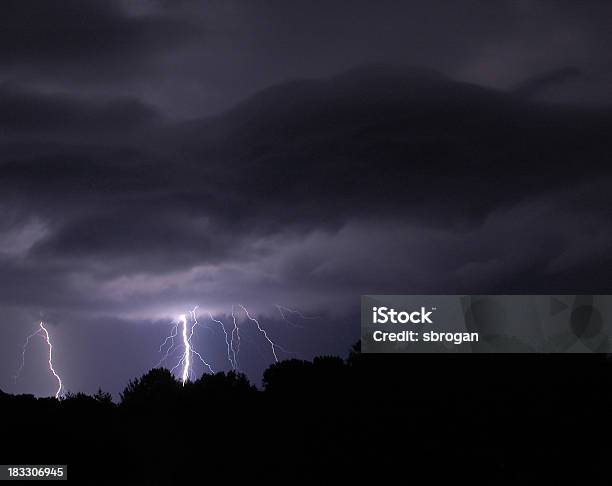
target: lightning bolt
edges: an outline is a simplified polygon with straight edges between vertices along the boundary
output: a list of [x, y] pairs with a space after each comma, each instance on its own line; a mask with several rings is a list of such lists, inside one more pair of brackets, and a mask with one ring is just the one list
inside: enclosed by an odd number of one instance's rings
[[[187, 340], [189, 347], [189, 351], [197, 357], [201, 361], [203, 365], [207, 367], [212, 374], [215, 374], [212, 368], [208, 362], [206, 362], [199, 352], [192, 347], [191, 343], [191, 339], [193, 336], [195, 327], [199, 324], [196, 313], [198, 307], [196, 306], [190, 313], [192, 317], [193, 323], [191, 327], [191, 331], [189, 336]], [[185, 370], [183, 373], [183, 386], [185, 383]], [[189, 374], [189, 369], [186, 373]]]
[[197, 313], [198, 305], [190, 312], [191, 326], [188, 321], [188, 317], [184, 314], [181, 314], [176, 322], [174, 323], [170, 334], [166, 337], [159, 349], [160, 353], [169, 341], [170, 345], [157, 366], [160, 366], [172, 356], [177, 349], [181, 349], [181, 347], [176, 345], [175, 340], [178, 336], [180, 330], [182, 345], [182, 352], [181, 357], [175, 365], [169, 370], [173, 373], [178, 368], [182, 366], [181, 377], [181, 381], [184, 386], [188, 380], [192, 378], [193, 374], [193, 356], [197, 357], [204, 366], [212, 373], [214, 372], [211, 366], [195, 348], [192, 343], [192, 339], [194, 335], [196, 326], [198, 326]]
[[48, 331], [45, 327], [43, 322], [41, 321], [38, 329], [27, 337], [22, 349], [22, 357], [21, 364], [14, 378], [16, 382], [25, 364], [25, 355], [31, 339], [35, 336], [40, 335], [45, 341], [48, 348], [48, 366], [51, 373], [59, 385], [55, 394], [55, 398], [59, 399], [63, 387], [61, 378], [60, 377], [55, 370], [53, 364], [53, 348]]
[[185, 349], [184, 354], [182, 359], [183, 365], [182, 382], [184, 387], [186, 382], [189, 377], [190, 366], [191, 350], [190, 338], [187, 337], [187, 320], [184, 314], [178, 318], [182, 325], [182, 330], [183, 344]]
[[[231, 340], [230, 342], [233, 356], [233, 360], [235, 365], [235, 369], [239, 368], [238, 367], [237, 355], [239, 351], [240, 345], [240, 336], [236, 318], [235, 315], [235, 307], [236, 306], [232, 305], [231, 316], [233, 321], [234, 327], [231, 334]], [[234, 333], [237, 338], [237, 350], [234, 346]]]
[[269, 337], [266, 331], [260, 325], [257, 319], [253, 318], [249, 313], [247, 309], [242, 304], [240, 306], [249, 320], [255, 323], [258, 329], [269, 343], [271, 347], [272, 353], [276, 362], [279, 362], [276, 352], [276, 347], [282, 350], [282, 348], [273, 342]]
[[[187, 315], [182, 313], [173, 324], [170, 334], [165, 338], [159, 348], [159, 353], [164, 352], [163, 356], [156, 366], [160, 366], [180, 351], [180, 357], [170, 370], [171, 374], [180, 369], [180, 380], [184, 386], [193, 376], [193, 367], [196, 357], [211, 373], [215, 373], [211, 366], [195, 348], [192, 341], [195, 333], [195, 328], [200, 324], [197, 318], [197, 306]], [[252, 316], [244, 305], [232, 305], [231, 316], [233, 327], [227, 326], [220, 320], [215, 318], [211, 312], [207, 312], [211, 321], [217, 323], [221, 328], [225, 337], [225, 343], [228, 362], [233, 370], [239, 370], [238, 359], [241, 343], [239, 312], [244, 312], [246, 318], [255, 324], [258, 330], [270, 345], [275, 362], [279, 361], [277, 350], [281, 350], [288, 354], [295, 354], [286, 350], [271, 339], [268, 333], [256, 318]], [[293, 312], [293, 310], [280, 305], [279, 312]], [[302, 316], [306, 319], [310, 319], [314, 317]], [[303, 315], [295, 311], [296, 315]]]
[[18, 379], [25, 365], [25, 357], [27, 349], [29, 345], [30, 340], [35, 336], [40, 335], [42, 329], [38, 328], [35, 332], [27, 336], [26, 340], [23, 346], [22, 347], [22, 357], [21, 364], [19, 368], [14, 376], [15, 383]]
[[218, 320], [213, 317], [212, 313], [209, 312], [210, 319], [220, 325], [225, 336], [225, 338], [227, 349], [227, 357], [233, 370], [237, 368], [232, 360], [231, 351], [232, 350], [229, 339], [229, 336], [226, 328], [222, 321]]
[[59, 398], [62, 388], [62, 381], [60, 377], [56, 372], [53, 366], [53, 347], [50, 338], [49, 334], [46, 328], [44, 327], [43, 322], [40, 322], [40, 327], [45, 334], [45, 338], [48, 348], [48, 362], [49, 368], [51, 372], [54, 376], [58, 383], [58, 388], [55, 395], [55, 399]]
[[282, 319], [293, 327], [298, 328], [303, 328], [304, 326], [297, 324], [287, 317], [287, 315], [295, 315], [299, 318], [303, 320], [307, 320], [318, 319], [318, 316], [307, 316], [297, 310], [289, 308], [288, 307], [276, 304], [275, 306], [279, 312]]

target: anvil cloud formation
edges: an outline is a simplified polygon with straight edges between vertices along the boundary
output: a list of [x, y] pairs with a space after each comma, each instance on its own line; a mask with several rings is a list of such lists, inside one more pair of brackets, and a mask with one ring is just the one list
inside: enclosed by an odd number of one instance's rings
[[[90, 391], [100, 385], [114, 392], [156, 362], [156, 346], [168, 320], [196, 305], [219, 316], [228, 315], [233, 303], [243, 303], [263, 318], [285, 346], [302, 356], [345, 352], [358, 337], [359, 295], [367, 293], [610, 292], [610, 136], [612, 125], [612, 68], [609, 62], [611, 6], [598, 2], [575, 4], [551, 1], [457, 2], [296, 2], [146, 1], [61, 1], [7, 0], [0, 7], [0, 324], [0, 389], [46, 394], [51, 385], [33, 369], [16, 388], [10, 381], [23, 339], [43, 316], [55, 336], [56, 360], [68, 389]], [[320, 317], [297, 329], [282, 322], [274, 304], [287, 305]], [[213, 332], [206, 336], [213, 362], [224, 363], [223, 339]], [[245, 366], [255, 379], [267, 361], [256, 354]]]

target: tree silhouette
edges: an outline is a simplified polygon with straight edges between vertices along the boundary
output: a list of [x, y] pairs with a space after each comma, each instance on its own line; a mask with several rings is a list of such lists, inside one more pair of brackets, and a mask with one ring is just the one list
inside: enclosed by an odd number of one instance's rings
[[276, 394], [302, 394], [308, 391], [312, 386], [312, 363], [307, 361], [295, 359], [291, 359], [272, 364], [269, 368], [265, 370], [263, 377], [263, 385], [266, 392]]
[[121, 400], [121, 406], [146, 409], [157, 406], [161, 406], [165, 403], [170, 402], [177, 396], [181, 385], [171, 373], [170, 371], [164, 368], [157, 368], [151, 370], [140, 378], [135, 379], [130, 381], [120, 396]]
[[233, 371], [227, 373], [221, 372], [214, 374], [203, 374], [201, 378], [192, 384], [192, 393], [200, 396], [204, 396], [210, 400], [233, 400], [250, 397], [257, 391], [255, 387], [250, 384], [246, 375]]
[[357, 366], [362, 359], [361, 348], [361, 341], [358, 341], [352, 346], [347, 359], [347, 364], [350, 366]]
[[109, 392], [105, 392], [100, 388], [98, 388], [98, 390], [93, 396], [94, 399], [100, 404], [107, 407], [113, 407], [114, 405], [112, 398], [112, 396]]
[[[0, 410], [6, 419], [3, 430], [6, 446], [3, 458], [7, 463], [69, 463], [70, 475], [77, 483], [115, 484], [118, 474], [126, 484], [179, 484], [223, 474], [227, 482], [269, 480], [271, 472], [293, 484], [319, 484], [322, 478], [342, 483], [362, 479], [371, 470], [376, 481], [409, 458], [411, 478], [434, 471], [447, 481], [468, 462], [487, 479], [508, 473], [500, 457], [522, 468], [522, 476], [551, 475], [551, 469], [539, 470], [537, 465], [563, 461], [565, 467], [582, 475], [584, 462], [607, 471], [608, 449], [578, 448], [573, 445], [588, 443], [588, 432], [594, 427], [607, 435], [606, 418], [612, 395], [609, 385], [610, 361], [596, 357], [574, 361], [537, 357], [512, 359], [505, 357], [480, 358], [455, 356], [361, 355], [357, 342], [346, 361], [329, 355], [308, 361], [294, 359], [272, 364], [264, 373], [261, 390], [252, 385], [245, 375], [234, 371], [206, 374], [184, 386], [166, 369], [154, 369], [128, 383], [115, 406], [109, 393], [99, 390], [95, 394], [69, 393], [61, 400], [0, 392]], [[524, 440], [524, 430], [538, 430], [539, 438], [533, 446]], [[521, 456], [524, 450], [538, 461], [527, 462]], [[114, 465], [110, 469], [100, 468], [101, 463]], [[400, 439], [403, 447], [390, 447]], [[365, 457], [363, 468], [355, 462]], [[446, 468], [438, 467], [442, 457]]]

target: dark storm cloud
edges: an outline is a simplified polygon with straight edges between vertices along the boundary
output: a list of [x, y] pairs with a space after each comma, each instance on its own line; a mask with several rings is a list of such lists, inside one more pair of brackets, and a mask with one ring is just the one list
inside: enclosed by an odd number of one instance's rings
[[32, 67], [36, 65], [43, 66], [51, 70], [71, 64], [73, 74], [77, 70], [89, 70], [89, 74], [103, 76], [106, 69], [120, 70], [122, 66], [128, 68], [134, 57], [146, 57], [161, 50], [170, 49], [194, 34], [188, 21], [177, 22], [171, 17], [163, 17], [152, 15], [129, 15], [122, 2], [114, 0], [91, 0], [87, 1], [67, 0], [60, 3], [31, 0], [6, 0], [1, 6], [3, 27], [0, 31], [0, 62], [8, 66]]
[[[43, 113], [50, 113], [48, 125], [59, 112], [68, 124], [49, 127], [48, 132], [58, 131], [58, 137], [90, 130], [102, 138], [89, 144], [44, 146], [40, 155], [3, 156], [4, 191], [17, 197], [25, 190], [31, 194], [30, 204], [45, 200], [43, 211], [54, 232], [37, 242], [33, 250], [35, 255], [129, 259], [131, 255], [140, 254], [139, 263], [160, 261], [163, 266], [215, 260], [243, 246], [243, 236], [253, 239], [271, 234], [306, 233], [318, 227], [334, 232], [350, 219], [375, 217], [432, 226], [478, 223], [494, 209], [584, 178], [585, 167], [600, 168], [610, 125], [610, 116], [542, 106], [494, 91], [454, 82], [433, 72], [374, 65], [325, 80], [294, 83], [270, 89], [220, 117], [173, 127], [150, 128], [149, 137], [136, 137], [137, 148], [125, 148], [123, 138], [103, 149], [107, 134], [95, 129], [99, 124], [116, 129], [105, 108], [91, 103], [58, 111], [55, 98], [33, 103]], [[146, 111], [123, 121], [127, 126], [148, 122], [155, 112]], [[73, 113], [87, 113], [89, 125]], [[171, 250], [172, 257], [160, 258]]]
[[96, 141], [108, 141], [108, 137], [120, 135], [127, 136], [126, 132], [160, 121], [161, 116], [152, 108], [136, 99], [123, 98], [103, 99], [78, 99], [65, 94], [46, 94], [22, 89], [18, 87], [6, 84], [0, 86], [0, 140], [12, 142], [28, 135], [31, 140], [35, 135], [37, 140], [51, 140], [56, 142], [66, 138], [74, 143], [82, 142], [83, 138], [95, 136]]
[[150, 271], [176, 269], [188, 266], [198, 262], [216, 263], [223, 258], [237, 258], [234, 247], [240, 244], [228, 235], [226, 231], [221, 231], [203, 216], [200, 220], [182, 216], [179, 208], [166, 207], [163, 211], [151, 211], [150, 207], [142, 205], [130, 208], [123, 205], [108, 209], [100, 214], [90, 214], [70, 222], [58, 229], [56, 233], [47, 240], [42, 241], [32, 249], [33, 257], [40, 257], [74, 260], [85, 259], [118, 260], [122, 262], [121, 271], [146, 268]]
[[[374, 288], [390, 292], [400, 281], [402, 288], [431, 290], [440, 285], [459, 290], [476, 283], [498, 289], [513, 279], [512, 272], [540, 268], [567, 268], [551, 264], [580, 238], [572, 231], [554, 234], [560, 223], [553, 211], [565, 199], [554, 196], [561, 186], [583, 184], [591, 190], [566, 194], [564, 213], [579, 221], [580, 233], [606, 220], [595, 208], [607, 200], [605, 187], [593, 184], [595, 169], [599, 178], [611, 175], [602, 165], [611, 118], [601, 113], [539, 105], [515, 96], [452, 81], [436, 72], [373, 65], [324, 80], [293, 83], [270, 89], [220, 117], [154, 129], [133, 149], [123, 149], [124, 139], [102, 150], [99, 143], [67, 148], [66, 144], [35, 157], [4, 162], [5, 192], [17, 198], [25, 191], [31, 197], [20, 204], [43, 226], [37, 234], [24, 223], [25, 274], [41, 267], [66, 276], [65, 294], [86, 289], [85, 295], [111, 300], [128, 293], [136, 307], [161, 297], [172, 300], [182, 296], [217, 295], [252, 292], [247, 287], [254, 284], [261, 295], [277, 295], [288, 290], [320, 294], [342, 298]], [[516, 249], [511, 234], [533, 235], [541, 246]], [[530, 221], [531, 199], [546, 207], [535, 221]], [[423, 266], [398, 263], [407, 251]], [[594, 247], [609, 241], [608, 235], [594, 233]], [[501, 234], [511, 242], [507, 247], [496, 240]], [[571, 267], [583, 261], [564, 257]], [[580, 215], [592, 214], [591, 224]], [[92, 309], [89, 296], [83, 301]]]
[[[289, 78], [327, 76], [359, 64], [376, 61], [431, 67], [464, 79], [508, 88], [528, 77], [572, 65], [597, 78], [602, 67], [609, 66], [610, 20], [612, 9], [607, 2], [493, 1], [465, 0], [459, 9], [454, 1], [328, 1], [324, 2], [242, 1], [226, 2], [219, 0], [168, 2], [146, 0], [62, 2], [60, 9], [54, 2], [12, 1], [3, 5], [4, 26], [0, 31], [0, 61], [4, 79], [50, 90], [140, 97], [177, 117], [216, 113], [260, 89]], [[605, 93], [605, 88], [593, 81], [590, 88]]]

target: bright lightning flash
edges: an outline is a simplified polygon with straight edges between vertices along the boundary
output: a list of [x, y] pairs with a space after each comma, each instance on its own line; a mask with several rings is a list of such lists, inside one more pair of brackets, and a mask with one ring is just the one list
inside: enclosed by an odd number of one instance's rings
[[[174, 366], [169, 370], [173, 373], [181, 367], [180, 379], [183, 385], [193, 377], [194, 355], [211, 373], [215, 373], [211, 367], [194, 347], [192, 340], [196, 328], [199, 324], [197, 317], [197, 305], [188, 316], [184, 314], [180, 315], [173, 325], [171, 332], [165, 339], [159, 349], [160, 353], [166, 348], [164, 355], [157, 365], [158, 367], [180, 352], [180, 357]], [[286, 350], [271, 339], [267, 331], [263, 328], [258, 320], [250, 314], [246, 307], [241, 305], [231, 307], [231, 316], [233, 327], [228, 327], [220, 320], [215, 318], [212, 313], [208, 312], [211, 321], [217, 323], [223, 331], [227, 353], [227, 359], [232, 370], [239, 370], [238, 358], [241, 344], [240, 323], [236, 307], [240, 308], [244, 313], [247, 320], [253, 322], [259, 331], [270, 345], [275, 362], [279, 361], [277, 350], [281, 350], [287, 354], [295, 354]], [[281, 306], [280, 312], [284, 311], [294, 313], [305, 319], [311, 319], [295, 311]], [[180, 340], [180, 345], [174, 341]]]
[[17, 380], [25, 364], [25, 354], [31, 339], [35, 336], [40, 335], [45, 341], [48, 348], [48, 366], [51, 373], [59, 385], [55, 394], [56, 400], [60, 397], [63, 386], [62, 381], [60, 377], [55, 370], [53, 364], [53, 346], [51, 342], [50, 336], [43, 322], [40, 322], [39, 327], [36, 331], [28, 336], [22, 348], [22, 359], [21, 364], [14, 378]]
[[[192, 343], [192, 339], [195, 331], [195, 327], [200, 323], [197, 320], [197, 310], [197, 306], [190, 312], [191, 322], [190, 326], [188, 317], [182, 313], [175, 324], [173, 325], [171, 333], [166, 338], [160, 347], [160, 352], [169, 341], [171, 345], [168, 347], [164, 356], [157, 365], [159, 366], [171, 356], [178, 349], [182, 350], [181, 357], [174, 367], [170, 370], [172, 373], [178, 368], [182, 366], [181, 381], [184, 386], [188, 380], [193, 377], [193, 356], [197, 357], [204, 366], [212, 373], [215, 373], [210, 365], [194, 347]], [[175, 345], [174, 338], [178, 336], [179, 328], [181, 333], [182, 347]]]
[[182, 333], [184, 348], [183, 363], [182, 382], [184, 386], [189, 377], [190, 366], [191, 350], [191, 345], [187, 333], [187, 320], [184, 314], [179, 317], [179, 321], [182, 326]]
[[48, 362], [49, 368], [51, 372], [57, 381], [58, 383], [58, 388], [55, 395], [55, 399], [59, 398], [62, 388], [62, 381], [60, 377], [56, 372], [53, 366], [53, 347], [51, 343], [49, 334], [46, 328], [44, 327], [43, 322], [40, 322], [40, 329], [44, 332], [45, 338], [48, 348]]
[[[239, 352], [240, 346], [240, 338], [239, 329], [236, 318], [235, 313], [235, 306], [232, 305], [231, 315], [233, 322], [234, 326], [231, 333], [231, 339], [230, 343], [233, 356], [233, 360], [236, 370], [238, 367], [237, 356]], [[234, 345], [234, 335], [236, 335], [236, 348]]]

